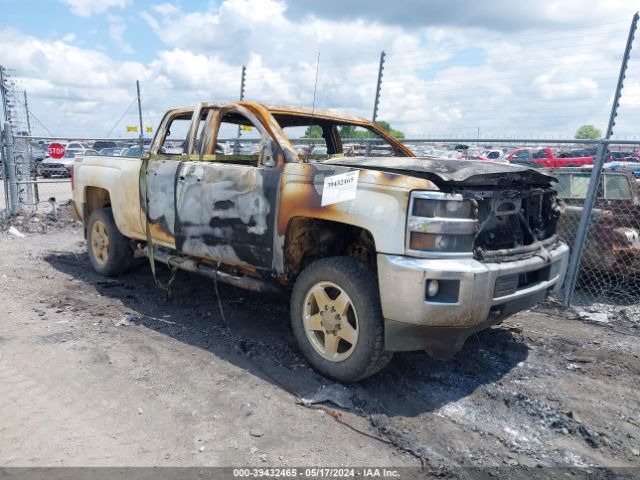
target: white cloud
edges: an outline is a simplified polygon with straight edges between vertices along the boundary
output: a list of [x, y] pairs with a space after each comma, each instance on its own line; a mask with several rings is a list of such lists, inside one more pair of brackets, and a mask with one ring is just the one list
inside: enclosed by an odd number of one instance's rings
[[[447, 22], [429, 27], [396, 21], [391, 25], [347, 15], [336, 19], [308, 15], [293, 17], [282, 0], [226, 0], [208, 5], [203, 11], [189, 11], [170, 3], [159, 4], [139, 14], [156, 38], [158, 49], [150, 60], [121, 62], [94, 45], [89, 48], [76, 47], [73, 35], [53, 42], [8, 29], [0, 31], [0, 63], [13, 68], [31, 94], [34, 111], [57, 131], [67, 134], [105, 134], [135, 96], [135, 79], [141, 80], [144, 107], [155, 122], [166, 108], [210, 100], [233, 100], [239, 96], [240, 66], [247, 65], [246, 99], [266, 102], [310, 106], [313, 99], [317, 55], [320, 51], [316, 106], [368, 117], [372, 111], [380, 50], [387, 52], [379, 117], [411, 135], [476, 135], [479, 126], [483, 135], [571, 135], [581, 123], [605, 125], [628, 27], [627, 21], [612, 23], [620, 11], [618, 2], [609, 14], [604, 0], [593, 0], [575, 10], [599, 12], [601, 27], [574, 24], [569, 28], [549, 31], [536, 25], [516, 33], [493, 31], [482, 25], [451, 26]], [[617, 128], [619, 134], [633, 131], [639, 117], [640, 78], [630, 71]], [[124, 51], [134, 53], [127, 40], [137, 43], [136, 31], [127, 31], [123, 16], [107, 15], [110, 37]], [[84, 15], [127, 5], [127, 0], [74, 3]], [[557, 15], [553, 2], [544, 3], [544, 16]], [[134, 110], [124, 122], [136, 121]], [[509, 22], [509, 17], [498, 17], [495, 22]]]
[[64, 3], [68, 5], [74, 14], [83, 17], [88, 17], [97, 14], [103, 13], [110, 9], [115, 7], [124, 8], [130, 4], [132, 0], [60, 0]]
[[[0, 42], [5, 47], [0, 54], [0, 63], [11, 66], [15, 71], [19, 89], [28, 90], [30, 97], [30, 107], [49, 129], [56, 133], [104, 135], [114, 120], [135, 96], [135, 80], [139, 78], [153, 85], [152, 74], [143, 64], [136, 62], [118, 62], [103, 53], [74, 46], [60, 40], [51, 42], [23, 34], [12, 29], [0, 30]], [[40, 125], [35, 125], [35, 130], [44, 133]]]
[[124, 53], [131, 54], [135, 53], [135, 52], [131, 45], [126, 41], [124, 37], [127, 27], [125, 19], [121, 17], [112, 15], [108, 15], [107, 17], [109, 36], [114, 42]]
[[581, 77], [567, 81], [559, 82], [555, 82], [552, 74], [539, 75], [534, 79], [533, 84], [537, 92], [546, 100], [572, 100], [597, 97], [598, 91], [598, 85], [596, 81], [591, 78]]

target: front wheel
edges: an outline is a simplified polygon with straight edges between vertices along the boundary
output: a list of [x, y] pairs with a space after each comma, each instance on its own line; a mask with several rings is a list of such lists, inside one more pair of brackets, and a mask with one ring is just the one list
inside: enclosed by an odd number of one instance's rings
[[115, 223], [112, 213], [111, 208], [102, 208], [93, 211], [90, 216], [87, 227], [87, 237], [88, 249], [90, 260], [95, 271], [101, 275], [112, 276], [122, 274], [130, 268], [133, 262], [133, 250], [129, 244], [129, 239], [123, 235], [118, 229]]
[[322, 374], [335, 380], [347, 383], [354, 382], [372, 375], [384, 368], [393, 356], [384, 350], [384, 327], [375, 272], [370, 267], [350, 257], [334, 257], [316, 261], [304, 269], [295, 283], [291, 299], [291, 322], [293, 333], [301, 350], [311, 365]]

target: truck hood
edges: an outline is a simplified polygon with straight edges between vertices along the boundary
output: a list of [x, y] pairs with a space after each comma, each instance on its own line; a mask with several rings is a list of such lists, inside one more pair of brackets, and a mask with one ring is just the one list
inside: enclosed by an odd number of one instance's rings
[[348, 158], [334, 158], [320, 163], [331, 165], [337, 165], [383, 171], [391, 173], [410, 175], [428, 179], [436, 183], [474, 185], [504, 185], [522, 183], [549, 185], [555, 178], [538, 170], [520, 165], [509, 164], [487, 161], [440, 159], [425, 157], [350, 157]]

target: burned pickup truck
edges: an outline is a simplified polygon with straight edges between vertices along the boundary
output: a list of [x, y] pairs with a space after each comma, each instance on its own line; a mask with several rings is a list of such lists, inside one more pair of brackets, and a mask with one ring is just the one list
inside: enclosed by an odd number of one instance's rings
[[[377, 125], [360, 118], [299, 108], [269, 107], [251, 101], [226, 104], [205, 103], [166, 112], [149, 151], [143, 158], [86, 156], [75, 161], [73, 197], [76, 213], [83, 219], [91, 264], [102, 275], [119, 275], [131, 266], [136, 245], [156, 260], [261, 293], [280, 289], [291, 293], [291, 329], [303, 354], [317, 371], [343, 382], [357, 381], [382, 369], [395, 351], [425, 350], [437, 357], [447, 357], [459, 350], [470, 335], [544, 299], [551, 290], [561, 286], [568, 258], [568, 247], [559, 240], [555, 230], [560, 211], [549, 175], [525, 167], [489, 162], [419, 158]], [[385, 156], [343, 156], [343, 132], [363, 131]], [[313, 137], [323, 145], [300, 152], [295, 148], [296, 138]]]

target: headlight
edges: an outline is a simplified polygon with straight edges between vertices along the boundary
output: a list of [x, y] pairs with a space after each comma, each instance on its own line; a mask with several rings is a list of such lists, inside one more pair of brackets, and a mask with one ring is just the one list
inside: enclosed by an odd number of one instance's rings
[[415, 232], [410, 232], [410, 249], [415, 250], [442, 252], [471, 252], [473, 245], [474, 235], [454, 235], [430, 234]]
[[471, 254], [475, 237], [478, 227], [478, 222], [476, 218], [475, 206], [472, 200], [464, 199], [460, 194], [448, 194], [440, 192], [426, 192], [416, 191], [411, 194], [407, 224], [407, 248], [410, 254], [427, 255], [431, 252], [440, 254], [449, 253], [455, 254], [466, 253]]
[[472, 217], [472, 205], [470, 200], [441, 200], [421, 198], [414, 198], [412, 212], [412, 216], [431, 218], [435, 217], [467, 219]]

